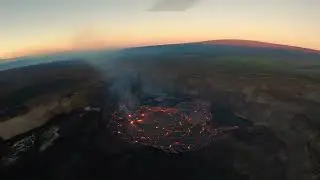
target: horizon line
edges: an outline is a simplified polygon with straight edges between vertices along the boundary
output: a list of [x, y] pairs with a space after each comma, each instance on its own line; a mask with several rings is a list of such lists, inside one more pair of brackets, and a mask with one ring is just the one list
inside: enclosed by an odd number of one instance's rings
[[[134, 48], [145, 47], [159, 46], [168, 45], [189, 44], [190, 43], [208, 43], [212, 42], [213, 44], [216, 42], [231, 41], [259, 43], [267, 45], [267, 44], [271, 45], [280, 46], [278, 47], [272, 47], [276, 49], [281, 47], [295, 50], [299, 50], [303, 51], [304, 50], [316, 53], [320, 53], [320, 49], [310, 48], [294, 45], [284, 44], [265, 41], [254, 40], [244, 39], [239, 39], [225, 38], [223, 39], [204, 40], [192, 41], [181, 42], [165, 43], [159, 43], [143, 45], [131, 45], [123, 47], [109, 47], [91, 48], [71, 49], [73, 48], [68, 49], [64, 49], [55, 51], [52, 50], [47, 52], [39, 53], [34, 53], [11, 57], [5, 58], [7, 57], [0, 57], [0, 61], [9, 61], [22, 58], [32, 58], [30, 57], [53, 55], [61, 53], [67, 53], [86, 52], [90, 52], [108, 50], [117, 50]], [[238, 44], [234, 46], [247, 46], [245, 45], [241, 45]], [[267, 48], [273, 48], [271, 47], [264, 47]], [[263, 48], [261, 47], [256, 47], [259, 48]], [[255, 46], [250, 46], [253, 47]]]

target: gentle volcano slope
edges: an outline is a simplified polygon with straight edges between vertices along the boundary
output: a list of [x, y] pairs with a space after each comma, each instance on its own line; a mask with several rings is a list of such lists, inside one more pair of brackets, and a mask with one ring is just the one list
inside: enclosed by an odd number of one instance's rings
[[237, 46], [245, 47], [262, 48], [275, 49], [290, 50], [307, 52], [312, 53], [320, 53], [320, 51], [318, 50], [311, 49], [300, 47], [286, 45], [271, 43], [257, 41], [247, 40], [229, 39], [223, 39], [219, 40], [214, 40], [201, 42], [204, 44], [217, 45]]
[[[114, 63], [123, 66], [129, 66], [130, 63], [138, 68], [148, 69], [154, 67], [162, 68], [166, 69], [180, 67], [183, 63], [185, 71], [188, 68], [193, 71], [197, 69], [200, 71], [212, 71], [213, 69], [217, 69], [221, 70], [226, 68], [231, 69], [234, 71], [255, 72], [261, 73], [264, 71], [275, 73], [275, 71], [282, 73], [290, 73], [307, 74], [307, 76], [318, 76], [320, 64], [320, 51], [290, 46], [243, 40], [218, 40], [214, 41], [197, 42], [177, 44], [150, 46], [131, 48], [121, 50], [114, 58]], [[136, 62], [133, 59], [140, 63], [135, 65]], [[138, 64], [143, 64], [140, 68]]]
[[179, 55], [181, 58], [181, 55], [187, 56], [194, 55], [198, 55], [215, 57], [222, 56], [234, 56], [253, 55], [267, 57], [287, 58], [294, 59], [316, 59], [320, 58], [320, 51], [304, 48], [285, 45], [275, 44], [263, 42], [243, 40], [213, 40], [211, 41], [195, 42], [175, 44], [159, 45], [139, 47], [123, 49], [122, 51], [122, 55], [129, 56], [141, 55], [145, 56], [154, 55]]

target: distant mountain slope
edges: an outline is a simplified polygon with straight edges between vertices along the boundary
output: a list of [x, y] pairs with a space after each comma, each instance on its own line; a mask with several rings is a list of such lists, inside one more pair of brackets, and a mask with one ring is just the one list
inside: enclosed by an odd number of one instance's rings
[[320, 62], [320, 51], [299, 47], [262, 42], [245, 40], [226, 39], [224, 40], [215, 40], [199, 42], [195, 42], [175, 44], [156, 45], [130, 48], [123, 49], [119, 51], [102, 50], [86, 52], [87, 51], [79, 52], [57, 53], [49, 55], [42, 55], [31, 57], [24, 57], [0, 61], [0, 71], [27, 66], [58, 61], [62, 61], [74, 59], [93, 60], [106, 60], [112, 51], [116, 53], [111, 53], [117, 59], [131, 59], [135, 58], [154, 59], [162, 59], [166, 57], [176, 57], [180, 59], [186, 56], [191, 56], [199, 58], [204, 58], [202, 57], [213, 59], [219, 57], [231, 57], [229, 56], [238, 57], [253, 56], [258, 57], [296, 60], [300, 62], [307, 62], [312, 61], [311, 64], [315, 61]]
[[[280, 71], [284, 68], [290, 66], [289, 70], [298, 69], [316, 69], [313, 67], [319, 67], [320, 63], [320, 52], [316, 51], [307, 51], [304, 49], [290, 47], [292, 46], [278, 45], [257, 42], [253, 43], [248, 43], [248, 41], [239, 40], [236, 42], [242, 42], [236, 44], [229, 41], [215, 41], [197, 42], [176, 44], [148, 46], [123, 49], [117, 55], [113, 62], [122, 64], [119, 66], [125, 66], [134, 63], [146, 68], [154, 66], [155, 64], [164, 68], [174, 67], [178, 64], [183, 64], [185, 63], [192, 64], [195, 69], [197, 65], [203, 68], [203, 64], [207, 63], [208, 67], [214, 64], [218, 66], [224, 65], [231, 66], [250, 66], [253, 68], [276, 68]], [[248, 45], [242, 45], [244, 44], [250, 44]]]
[[181, 57], [181, 55], [198, 55], [210, 57], [233, 56], [241, 56], [245, 55], [265, 57], [299, 59], [308, 59], [313, 58], [320, 59], [320, 51], [310, 49], [291, 46], [254, 41], [242, 40], [214, 40], [212, 41], [195, 42], [175, 44], [159, 45], [139, 47], [123, 49], [121, 55], [125, 55], [125, 57], [129, 57], [139, 55], [148, 56], [167, 55], [169, 56], [176, 55]]
[[244, 47], [263, 48], [277, 49], [290, 50], [294, 50], [306, 52], [315, 53], [320, 53], [320, 51], [312, 49], [305, 48], [293, 46], [279, 44], [263, 42], [258, 41], [246, 40], [228, 39], [223, 39], [219, 40], [215, 40], [200, 42], [204, 44], [215, 45], [219, 45], [238, 46]]
[[20, 57], [11, 59], [1, 60], [0, 63], [0, 71], [28, 66], [36, 65], [41, 64], [45, 64], [60, 61], [65, 61], [78, 59], [91, 61], [89, 60], [94, 60], [106, 58], [106, 56], [112, 52], [111, 50], [100, 50], [98, 51], [89, 51], [69, 52], [65, 52], [50, 54], [45, 55], [41, 55], [26, 57]]

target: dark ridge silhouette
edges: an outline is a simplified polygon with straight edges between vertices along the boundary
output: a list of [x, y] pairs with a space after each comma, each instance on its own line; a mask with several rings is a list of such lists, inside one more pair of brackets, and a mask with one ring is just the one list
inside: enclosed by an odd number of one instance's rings
[[218, 45], [237, 46], [247, 47], [262, 48], [278, 49], [289, 50], [301, 51], [311, 53], [320, 53], [320, 51], [318, 50], [317, 50], [306, 48], [279, 44], [256, 41], [248, 40], [229, 39], [228, 39], [223, 39], [219, 40], [213, 40], [200, 42], [204, 44]]

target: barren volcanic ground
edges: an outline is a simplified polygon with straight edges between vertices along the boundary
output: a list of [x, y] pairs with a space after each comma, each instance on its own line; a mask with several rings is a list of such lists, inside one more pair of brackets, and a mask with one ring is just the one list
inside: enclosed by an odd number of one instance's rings
[[107, 55], [97, 60], [78, 59], [48, 63], [0, 71], [0, 121], [1, 175], [5, 179], [16, 179], [20, 178], [39, 179], [119, 179], [125, 178], [154, 179], [174, 178], [179, 179], [218, 179], [301, 180], [318, 179], [320, 174], [320, 112], [320, 56], [315, 52], [303, 52], [292, 50], [228, 46], [224, 44], [217, 45], [191, 43], [191, 44], [159, 46], [129, 49]]

